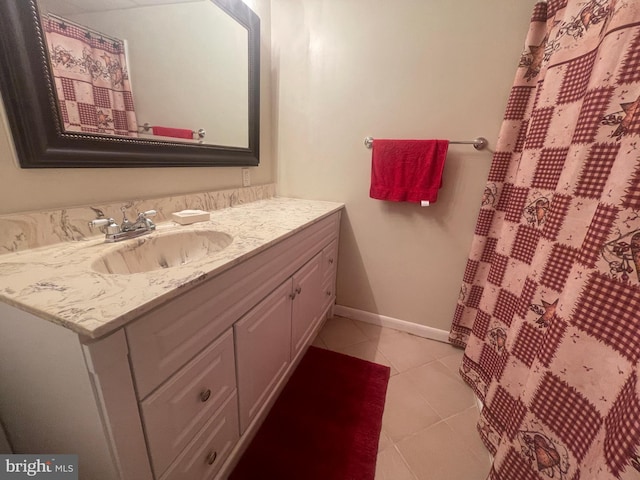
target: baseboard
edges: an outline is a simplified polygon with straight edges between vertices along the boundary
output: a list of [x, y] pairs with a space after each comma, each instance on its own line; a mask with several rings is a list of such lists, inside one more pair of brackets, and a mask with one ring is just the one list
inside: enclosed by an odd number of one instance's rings
[[352, 319], [409, 333], [414, 335], [441, 342], [448, 343], [449, 332], [447, 331], [394, 318], [340, 305], [335, 305], [334, 310], [335, 315]]

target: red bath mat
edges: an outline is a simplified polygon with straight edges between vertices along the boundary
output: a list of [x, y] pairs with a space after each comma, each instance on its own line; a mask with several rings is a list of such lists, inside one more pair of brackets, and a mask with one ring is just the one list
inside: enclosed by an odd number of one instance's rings
[[388, 367], [315, 347], [310, 347], [231, 476], [229, 480], [255, 480], [259, 479], [296, 480], [374, 480], [375, 467], [386, 392], [390, 371]]

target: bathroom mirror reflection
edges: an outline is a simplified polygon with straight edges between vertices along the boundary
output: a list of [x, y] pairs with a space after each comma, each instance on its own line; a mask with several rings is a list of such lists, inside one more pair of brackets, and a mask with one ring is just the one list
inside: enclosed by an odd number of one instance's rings
[[97, 2], [89, 0], [37, 0], [63, 128], [67, 132], [79, 132], [227, 146], [248, 147], [248, 30], [210, 0], [184, 0], [158, 1], [130, 0], [115, 2]]
[[0, 71], [0, 87], [21, 166], [25, 168], [58, 167], [204, 166], [217, 165], [258, 165], [259, 154], [259, 18], [240, 0], [121, 0], [110, 2], [87, 0], [7, 0], [0, 3], [0, 58], [8, 68]]

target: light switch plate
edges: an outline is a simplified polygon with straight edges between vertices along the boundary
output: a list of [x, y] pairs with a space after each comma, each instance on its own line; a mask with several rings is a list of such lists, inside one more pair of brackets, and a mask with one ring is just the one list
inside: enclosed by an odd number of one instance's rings
[[243, 187], [247, 187], [251, 185], [250, 176], [250, 170], [247, 168], [243, 168], [242, 171], [242, 185]]

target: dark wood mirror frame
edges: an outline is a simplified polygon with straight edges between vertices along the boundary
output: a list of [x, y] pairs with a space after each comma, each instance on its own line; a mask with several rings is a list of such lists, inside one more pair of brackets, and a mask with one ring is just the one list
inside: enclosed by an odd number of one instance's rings
[[256, 14], [240, 0], [211, 0], [248, 29], [249, 49], [249, 97], [248, 148], [191, 144], [111, 136], [104, 136], [64, 131], [58, 112], [57, 102], [46, 55], [42, 32], [38, 18], [36, 0], [1, 0], [0, 8], [0, 88], [21, 168], [103, 168], [202, 166], [254, 166], [259, 165], [260, 21]]

